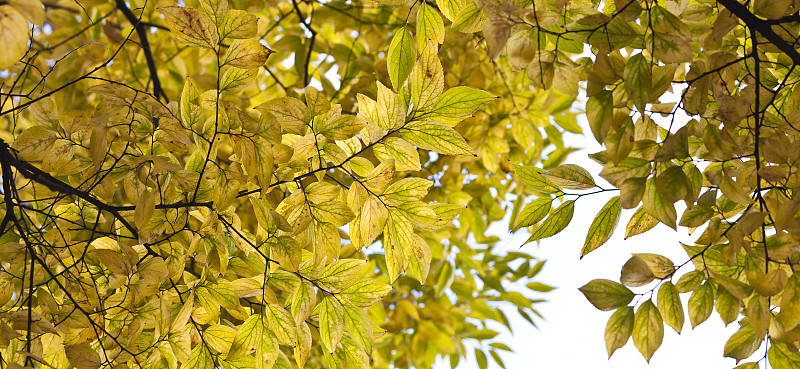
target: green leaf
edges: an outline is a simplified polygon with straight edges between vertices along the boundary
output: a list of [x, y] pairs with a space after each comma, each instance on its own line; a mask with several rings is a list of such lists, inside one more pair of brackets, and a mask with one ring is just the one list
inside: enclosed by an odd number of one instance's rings
[[642, 53], [638, 53], [630, 58], [626, 64], [624, 69], [623, 80], [629, 94], [633, 98], [638, 110], [643, 111], [645, 104], [650, 101], [650, 94], [652, 90], [651, 64], [647, 61]]
[[389, 75], [392, 85], [396, 92], [400, 90], [411, 71], [414, 66], [416, 55], [414, 44], [413, 37], [405, 27], [395, 31], [390, 45], [388, 50], [387, 59], [387, 63]]
[[680, 335], [685, 319], [685, 315], [680, 298], [671, 281], [666, 281], [660, 288], [657, 295], [657, 307], [663, 318], [665, 323], [674, 329]]
[[709, 282], [706, 282], [699, 287], [693, 292], [688, 301], [688, 313], [693, 330], [698, 325], [708, 319], [714, 307], [714, 292]]
[[627, 342], [631, 336], [634, 325], [634, 311], [633, 307], [627, 306], [622, 306], [616, 310], [609, 319], [605, 329], [605, 342], [609, 359], [617, 349], [623, 347]]
[[555, 289], [556, 288], [539, 282], [531, 282], [526, 284], [526, 287], [534, 291], [546, 293], [551, 291]]
[[572, 219], [574, 212], [574, 200], [569, 200], [560, 205], [557, 209], [555, 209], [549, 217], [543, 221], [541, 225], [535, 230], [525, 244], [545, 238], [553, 236], [565, 229]]
[[541, 175], [547, 178], [556, 185], [563, 188], [578, 190], [583, 190], [597, 187], [590, 173], [581, 167], [573, 164], [564, 164], [550, 170]]
[[595, 279], [579, 289], [584, 295], [594, 306], [600, 310], [607, 311], [613, 310], [627, 305], [633, 298], [636, 295], [626, 287], [614, 281], [603, 279]]
[[587, 235], [584, 246], [581, 252], [581, 258], [592, 251], [603, 245], [610, 238], [617, 226], [621, 214], [620, 197], [616, 195], [606, 203], [592, 222]]
[[407, 124], [399, 131], [404, 139], [421, 149], [434, 151], [441, 154], [450, 155], [473, 155], [473, 150], [461, 135], [452, 128], [444, 124], [432, 121], [415, 121]]
[[638, 309], [635, 315], [632, 336], [634, 344], [645, 359], [649, 362], [652, 356], [662, 343], [664, 332], [663, 320], [658, 310], [651, 300], [646, 300]]
[[550, 211], [552, 207], [553, 198], [548, 197], [544, 197], [535, 200], [525, 206], [518, 216], [515, 225], [511, 230], [513, 231], [523, 227], [527, 227], [535, 224], [542, 220]]

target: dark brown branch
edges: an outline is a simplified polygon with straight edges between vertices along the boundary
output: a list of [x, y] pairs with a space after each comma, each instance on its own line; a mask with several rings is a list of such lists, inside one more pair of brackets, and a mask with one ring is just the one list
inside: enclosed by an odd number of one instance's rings
[[144, 54], [153, 83], [153, 92], [156, 98], [163, 97], [165, 101], [169, 101], [162, 88], [160, 80], [158, 76], [158, 72], [149, 43], [147, 35], [147, 30], [148, 24], [142, 22], [141, 17], [137, 17], [127, 6], [124, 0], [116, 0], [117, 7], [131, 24], [135, 27], [137, 34], [140, 40], [139, 44]]
[[125, 219], [120, 215], [118, 210], [94, 197], [90, 194], [67, 184], [25, 161], [18, 158], [12, 153], [10, 148], [6, 142], [0, 139], [0, 163], [2, 163], [4, 172], [3, 179], [5, 183], [6, 171], [8, 166], [14, 167], [17, 171], [25, 177], [48, 188], [52, 191], [80, 198], [97, 207], [99, 210], [111, 213], [134, 237], [138, 238], [138, 234], [135, 228]]
[[718, 0], [718, 3], [722, 5], [746, 24], [746, 26], [756, 31], [788, 56], [795, 65], [800, 65], [800, 53], [789, 43], [778, 35], [771, 27], [769, 23], [756, 17], [745, 5], [740, 3], [736, 0]]

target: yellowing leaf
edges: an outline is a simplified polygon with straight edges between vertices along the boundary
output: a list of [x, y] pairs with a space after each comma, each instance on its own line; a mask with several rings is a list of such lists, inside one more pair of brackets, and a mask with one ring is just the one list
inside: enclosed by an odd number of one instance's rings
[[724, 349], [724, 356], [736, 359], [737, 363], [741, 360], [748, 358], [762, 345], [762, 339], [756, 335], [752, 328], [748, 325], [743, 325], [737, 332], [732, 335], [726, 343]]
[[0, 44], [4, 45], [4, 50], [0, 55], [0, 70], [8, 68], [15, 64], [24, 56], [27, 49], [28, 33], [28, 24], [24, 16], [16, 9], [8, 5], [0, 5]]
[[228, 49], [225, 56], [224, 64], [239, 68], [249, 69], [262, 67], [269, 56], [273, 51], [252, 38], [248, 40], [235, 40]]
[[378, 82], [377, 110], [376, 111], [378, 120], [376, 122], [380, 128], [389, 131], [395, 130], [404, 126], [406, 118], [406, 113], [404, 105], [398, 94]]
[[676, 224], [677, 214], [673, 205], [667, 201], [659, 191], [654, 180], [651, 179], [647, 181], [644, 199], [643, 198], [644, 205], [643, 207], [648, 214], [662, 223], [674, 229], [676, 228]]
[[256, 37], [258, 30], [258, 17], [245, 11], [236, 9], [230, 9], [222, 24], [219, 31], [222, 39], [228, 38], [239, 39], [244, 39]]
[[601, 279], [596, 279], [591, 281], [579, 289], [584, 295], [594, 306], [600, 310], [607, 311], [613, 310], [627, 305], [634, 298], [634, 293], [624, 286], [611, 280]]
[[440, 15], [430, 6], [422, 2], [417, 13], [416, 34], [417, 48], [423, 50], [430, 39], [440, 45], [444, 42], [444, 35], [445, 31], [443, 21]]
[[360, 307], [368, 307], [373, 305], [381, 300], [392, 290], [392, 286], [377, 281], [372, 279], [366, 279], [354, 283], [342, 290], [341, 295], [345, 297], [350, 304]]
[[209, 17], [197, 10], [189, 7], [171, 6], [167, 6], [158, 8], [165, 17], [166, 22], [173, 36], [181, 42], [191, 46], [202, 48], [216, 49], [219, 42], [219, 35], [216, 27]]
[[319, 305], [320, 334], [320, 338], [325, 347], [328, 352], [333, 352], [336, 348], [344, 333], [344, 312], [341, 304], [334, 296], [326, 296]]
[[574, 212], [574, 200], [570, 200], [563, 203], [551, 213], [549, 217], [543, 221], [541, 225], [532, 233], [530, 237], [525, 243], [536, 241], [545, 238], [553, 236], [565, 229], [566, 227], [572, 219]]
[[520, 213], [512, 230], [513, 230], [534, 225], [544, 218], [551, 210], [553, 199], [549, 197], [544, 197], [535, 200], [528, 204]]
[[432, 107], [443, 91], [444, 85], [444, 78], [443, 69], [438, 56], [438, 44], [432, 41], [428, 41], [424, 47], [409, 77], [410, 88], [412, 107], [412, 111], [427, 111]]
[[658, 310], [651, 300], [646, 300], [638, 309], [635, 315], [632, 336], [634, 344], [646, 360], [649, 361], [654, 353], [661, 345], [663, 338], [664, 330], [662, 317]]
[[267, 339], [264, 334], [264, 325], [263, 316], [259, 314], [254, 314], [247, 318], [238, 329], [227, 355], [226, 356], [227, 361], [235, 360], [255, 352], [257, 343], [262, 340]]
[[102, 362], [98, 353], [88, 345], [65, 345], [66, 356], [69, 363], [77, 369], [96, 369], [102, 367]]
[[338, 291], [344, 288], [353, 282], [356, 277], [360, 274], [365, 264], [365, 261], [360, 259], [342, 259], [334, 262], [324, 268], [318, 276], [316, 281], [320, 288], [329, 290]]
[[543, 170], [532, 166], [515, 166], [516, 174], [525, 185], [537, 191], [548, 193], [560, 192], [560, 188], [542, 175]]
[[670, 281], [666, 281], [659, 289], [657, 296], [657, 304], [658, 310], [663, 318], [664, 322], [674, 329], [680, 335], [685, 320], [685, 316], [682, 304], [679, 296], [673, 285]]
[[461, 135], [452, 128], [441, 123], [430, 121], [415, 121], [407, 124], [399, 131], [405, 140], [420, 148], [437, 152], [441, 154], [450, 155], [468, 155], [473, 154], [473, 150]]
[[651, 216], [645, 211], [644, 207], [640, 207], [634, 214], [629, 221], [626, 227], [626, 232], [625, 239], [646, 232], [654, 227], [658, 224], [658, 220]]
[[590, 226], [584, 246], [581, 252], [581, 257], [596, 249], [605, 243], [610, 238], [617, 226], [621, 212], [620, 200], [620, 196], [615, 196], [607, 202], [605, 206], [600, 211]]
[[605, 331], [605, 342], [609, 358], [610, 358], [617, 349], [623, 347], [631, 336], [634, 324], [634, 312], [633, 307], [625, 306], [621, 306], [609, 319]]
[[688, 314], [693, 328], [705, 321], [710, 315], [714, 306], [714, 297], [713, 290], [710, 284], [706, 282], [696, 289], [689, 298], [688, 305]]

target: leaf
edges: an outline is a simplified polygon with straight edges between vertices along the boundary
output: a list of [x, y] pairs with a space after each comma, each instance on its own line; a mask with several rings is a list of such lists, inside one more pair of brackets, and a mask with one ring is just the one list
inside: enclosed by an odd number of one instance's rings
[[627, 342], [631, 336], [634, 325], [634, 311], [633, 307], [623, 306], [616, 310], [609, 319], [605, 329], [605, 342], [609, 359], [617, 349], [623, 347]]
[[513, 231], [523, 227], [531, 226], [537, 223], [545, 217], [551, 211], [553, 199], [549, 197], [543, 197], [533, 201], [527, 205], [525, 207], [518, 216], [514, 226], [511, 230]]
[[645, 260], [637, 255], [633, 255], [622, 267], [620, 280], [623, 285], [633, 287], [643, 286], [650, 283], [655, 279], [655, 276]]
[[329, 118], [317, 127], [318, 132], [331, 139], [339, 141], [348, 139], [358, 134], [365, 125], [364, 121], [352, 115], [340, 115]]
[[325, 289], [333, 291], [338, 291], [342, 289], [353, 282], [356, 277], [360, 274], [366, 262], [360, 259], [340, 259], [325, 267], [318, 276], [316, 281], [319, 287]]
[[496, 96], [488, 92], [465, 86], [457, 86], [447, 90], [438, 98], [429, 112], [433, 114], [438, 114], [455, 117], [464, 117], [472, 114], [483, 105], [497, 98]]
[[258, 17], [245, 11], [236, 9], [230, 9], [228, 13], [219, 29], [221, 39], [231, 38], [234, 39], [246, 39], [256, 37], [258, 32]]
[[531, 282], [526, 284], [527, 288], [537, 292], [543, 292], [541, 293], [549, 292], [555, 289], [556, 288], [539, 282]]
[[67, 359], [71, 365], [78, 369], [96, 369], [102, 367], [102, 362], [98, 353], [88, 345], [66, 345], [64, 347]]
[[438, 44], [443, 44], [445, 31], [443, 21], [440, 15], [430, 6], [424, 3], [419, 6], [417, 14], [416, 33], [417, 49], [424, 49], [430, 39]]
[[259, 68], [263, 66], [269, 56], [273, 51], [260, 43], [256, 40], [252, 39], [246, 40], [236, 40], [232, 42], [225, 55], [224, 64], [238, 68], [248, 69]]
[[399, 91], [410, 74], [415, 62], [416, 56], [416, 52], [414, 48], [414, 41], [413, 37], [405, 27], [395, 31], [388, 50], [387, 57], [387, 64], [390, 80], [395, 91]]
[[350, 304], [360, 307], [368, 307], [373, 305], [381, 300], [392, 290], [392, 286], [372, 279], [366, 279], [354, 283], [342, 290], [341, 295], [346, 298]]
[[783, 327], [786, 331], [792, 330], [800, 324], [800, 275], [794, 273], [788, 280], [780, 301], [780, 316]]
[[473, 150], [461, 135], [452, 128], [444, 124], [432, 121], [415, 121], [406, 124], [400, 131], [403, 138], [412, 144], [422, 149], [434, 151], [441, 154], [450, 155], [473, 155]]
[[660, 288], [657, 294], [657, 307], [665, 323], [674, 329], [680, 335], [685, 319], [684, 312], [680, 298], [672, 283], [667, 280]]
[[693, 330], [698, 325], [705, 321], [710, 315], [714, 306], [714, 297], [713, 290], [708, 281], [699, 287], [693, 292], [688, 301], [688, 313]]
[[591, 175], [584, 169], [579, 166], [572, 164], [564, 164], [550, 170], [541, 174], [556, 185], [563, 188], [578, 190], [590, 189], [596, 187], [596, 185]]
[[533, 232], [525, 244], [545, 238], [553, 236], [565, 229], [572, 219], [574, 212], [574, 200], [570, 200], [561, 204], [558, 208], [554, 210], [548, 218], [544, 220], [542, 224]]
[[664, 332], [663, 320], [658, 310], [651, 300], [646, 300], [637, 310], [634, 319], [634, 324], [632, 334], [632, 338], [635, 346], [647, 361], [649, 362], [652, 356], [662, 343]]
[[230, 348], [226, 356], [227, 361], [235, 360], [250, 354], [256, 350], [256, 346], [259, 341], [265, 339], [263, 332], [264, 328], [263, 316], [259, 314], [254, 314], [247, 318], [238, 329]]
[[45, 12], [41, 0], [6, 0], [5, 3], [18, 11], [30, 22], [37, 25], [43, 25], [45, 18]]
[[294, 346], [297, 339], [296, 323], [292, 315], [283, 308], [269, 303], [265, 312], [265, 316], [269, 329], [275, 336], [279, 344], [290, 346]]
[[800, 366], [800, 354], [787, 346], [785, 343], [773, 341], [768, 351], [767, 355], [770, 365], [773, 369], [790, 369]]
[[645, 192], [643, 207], [648, 214], [662, 223], [676, 230], [676, 224], [677, 214], [673, 205], [666, 200], [659, 191], [653, 179], [647, 181]]
[[387, 269], [390, 281], [394, 282], [399, 275], [408, 265], [408, 261], [411, 256], [413, 248], [413, 244], [415, 240], [411, 223], [407, 218], [398, 211], [390, 211], [384, 231], [384, 250]]
[[173, 36], [181, 42], [191, 46], [202, 48], [216, 49], [220, 39], [215, 25], [206, 15], [195, 9], [187, 7], [175, 6], [158, 7], [165, 17], [165, 20]]
[[592, 251], [603, 245], [610, 238], [617, 226], [621, 212], [620, 200], [620, 196], [615, 196], [606, 203], [592, 222], [587, 235], [584, 246], [581, 252], [581, 258]]
[[634, 214], [629, 221], [626, 227], [626, 232], [625, 239], [646, 232], [654, 227], [658, 224], [658, 221], [653, 217], [648, 214], [644, 209], [644, 207], [640, 207]]
[[444, 78], [443, 69], [438, 56], [438, 43], [429, 40], [424, 47], [411, 72], [409, 79], [412, 106], [414, 111], [426, 111], [430, 109], [441, 94], [444, 88]]
[[344, 312], [341, 303], [332, 296], [326, 296], [319, 305], [320, 327], [320, 338], [328, 352], [333, 352], [336, 348], [342, 338], [344, 331]]
[[406, 111], [403, 102], [398, 94], [383, 85], [379, 81], [377, 84], [378, 93], [377, 100], [377, 123], [380, 128], [387, 131], [393, 131], [406, 125]]
[[28, 49], [27, 45], [28, 37], [28, 24], [24, 16], [16, 9], [10, 6], [2, 5], [0, 9], [0, 44], [4, 45], [4, 52], [0, 54], [0, 70], [6, 69], [17, 63], [25, 54]]
[[516, 173], [520, 180], [527, 186], [537, 191], [548, 193], [560, 192], [560, 188], [554, 184], [540, 173], [544, 172], [540, 169], [532, 166], [515, 166]]
[[601, 279], [595, 279], [585, 285], [579, 289], [584, 295], [594, 306], [600, 310], [607, 311], [613, 310], [627, 305], [634, 298], [634, 293], [624, 286], [611, 280]]
[[748, 325], [743, 325], [740, 329], [729, 338], [724, 347], [724, 356], [736, 359], [737, 363], [742, 360], [750, 357], [761, 345], [762, 339], [756, 336], [752, 328]]

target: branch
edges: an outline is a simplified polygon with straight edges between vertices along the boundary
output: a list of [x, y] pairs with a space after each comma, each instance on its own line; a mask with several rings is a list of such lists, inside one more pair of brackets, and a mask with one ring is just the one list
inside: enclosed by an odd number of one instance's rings
[[10, 148], [6, 142], [0, 139], [0, 162], [3, 166], [3, 180], [6, 181], [6, 171], [10, 171], [9, 166], [16, 168], [18, 172], [27, 178], [35, 182], [43, 185], [55, 192], [80, 198], [95, 206], [100, 210], [105, 211], [112, 214], [125, 228], [129, 230], [134, 237], [138, 238], [138, 234], [135, 228], [125, 219], [121, 216], [116, 208], [101, 201], [86, 192], [76, 188], [56, 178], [27, 162], [18, 158], [12, 153]]
[[[305, 57], [304, 66], [305, 64], [304, 75], [304, 86], [308, 86], [309, 82], [309, 69], [311, 57], [317, 33], [310, 25], [305, 19], [302, 13], [299, 8], [296, 0], [292, 0], [293, 7], [298, 17], [300, 22], [311, 34], [308, 51]], [[313, 9], [312, 11], [312, 17], [313, 15]]]
[[795, 49], [785, 40], [780, 37], [771, 27], [769, 23], [756, 17], [753, 13], [751, 13], [745, 5], [740, 3], [736, 0], [716, 0], [745, 23], [747, 27], [755, 30], [789, 57], [795, 65], [800, 65], [800, 53]]
[[163, 90], [158, 76], [158, 72], [149, 43], [147, 36], [146, 24], [141, 21], [141, 17], [137, 17], [127, 6], [124, 0], [116, 0], [117, 7], [123, 14], [126, 18], [135, 28], [140, 41], [140, 46], [144, 54], [153, 83], [153, 89], [156, 100], [160, 96], [169, 101]]

